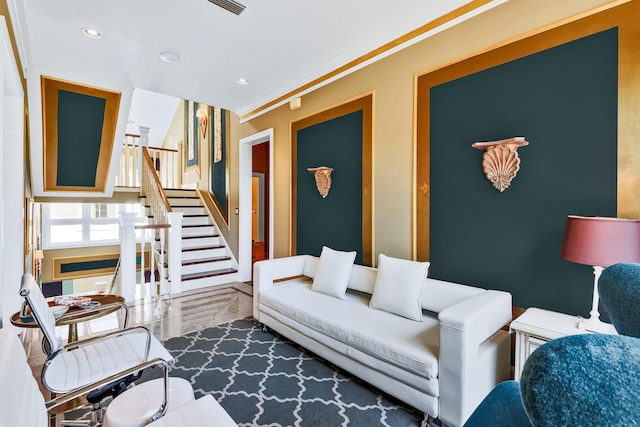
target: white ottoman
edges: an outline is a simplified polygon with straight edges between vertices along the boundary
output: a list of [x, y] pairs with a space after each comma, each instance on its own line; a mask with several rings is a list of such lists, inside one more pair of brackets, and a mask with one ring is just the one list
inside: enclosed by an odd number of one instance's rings
[[[164, 386], [164, 379], [160, 378], [139, 384], [127, 390], [114, 399], [107, 407], [104, 418], [104, 427], [141, 427], [146, 425], [150, 418], [159, 408], [163, 400]], [[170, 377], [168, 385], [168, 404], [167, 413], [195, 400], [192, 385], [183, 378]]]

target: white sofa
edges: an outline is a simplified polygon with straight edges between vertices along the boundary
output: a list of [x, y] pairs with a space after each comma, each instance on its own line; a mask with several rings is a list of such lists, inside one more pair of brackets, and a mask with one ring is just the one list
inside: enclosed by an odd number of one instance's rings
[[254, 268], [254, 316], [257, 321], [376, 387], [423, 412], [426, 420], [438, 418], [450, 426], [462, 426], [471, 413], [494, 386], [510, 377], [510, 342], [508, 333], [500, 329], [511, 320], [512, 299], [510, 293], [456, 284], [427, 278], [423, 282], [419, 303], [422, 309], [422, 322], [369, 307], [369, 302], [376, 283], [377, 269], [356, 265], [352, 265], [345, 300], [311, 290], [319, 263], [319, 257], [303, 255], [258, 262]]

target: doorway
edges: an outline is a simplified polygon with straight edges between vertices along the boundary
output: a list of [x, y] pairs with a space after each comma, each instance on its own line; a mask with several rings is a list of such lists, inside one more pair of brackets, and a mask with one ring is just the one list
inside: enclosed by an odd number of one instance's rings
[[[254, 170], [252, 174], [252, 263], [268, 258], [268, 254], [266, 250], [267, 244], [268, 228], [265, 205], [265, 174]], [[254, 150], [258, 147], [265, 144], [261, 144], [258, 146], [254, 146]], [[254, 153], [254, 161], [256, 157]]]
[[264, 149], [264, 159], [265, 165], [262, 170], [255, 171], [264, 175], [263, 197], [264, 209], [264, 227], [263, 231], [265, 259], [273, 259], [273, 204], [273, 156], [273, 127], [256, 134], [243, 138], [239, 142], [239, 206], [238, 210], [239, 220], [239, 236], [238, 265], [239, 281], [248, 281], [252, 280], [253, 248], [254, 239], [253, 232], [253, 186], [254, 164], [254, 147], [265, 144], [256, 149], [256, 160], [260, 149]]

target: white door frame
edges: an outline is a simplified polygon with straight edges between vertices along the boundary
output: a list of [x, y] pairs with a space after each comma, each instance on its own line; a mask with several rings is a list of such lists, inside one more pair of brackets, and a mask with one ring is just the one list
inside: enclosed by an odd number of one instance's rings
[[9, 319], [12, 314], [20, 309], [21, 299], [18, 293], [21, 277], [25, 267], [24, 247], [25, 211], [24, 178], [24, 93], [5, 18], [0, 15], [0, 201], [0, 314], [2, 327], [11, 327]]
[[269, 259], [273, 258], [274, 225], [274, 146], [274, 131], [272, 127], [261, 132], [240, 139], [239, 144], [239, 209], [238, 264], [239, 276], [238, 280], [242, 282], [251, 280], [252, 272], [252, 241], [251, 237], [252, 233], [252, 147], [265, 142], [269, 142], [269, 186], [268, 190], [269, 210], [269, 244], [268, 251]]

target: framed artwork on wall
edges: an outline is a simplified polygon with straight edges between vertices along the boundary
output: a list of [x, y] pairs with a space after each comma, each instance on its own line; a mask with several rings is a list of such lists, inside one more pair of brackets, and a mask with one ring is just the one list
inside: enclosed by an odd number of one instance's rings
[[200, 176], [200, 147], [208, 140], [210, 133], [210, 127], [211, 107], [192, 101], [185, 100], [185, 140], [183, 156], [184, 160], [184, 171], [187, 173], [194, 171]]
[[212, 107], [210, 113], [210, 117], [212, 117], [212, 129], [210, 143], [210, 191], [212, 195], [214, 203], [226, 225], [228, 226], [229, 182], [229, 170], [228, 145], [229, 141], [228, 134], [228, 111], [218, 107]]

